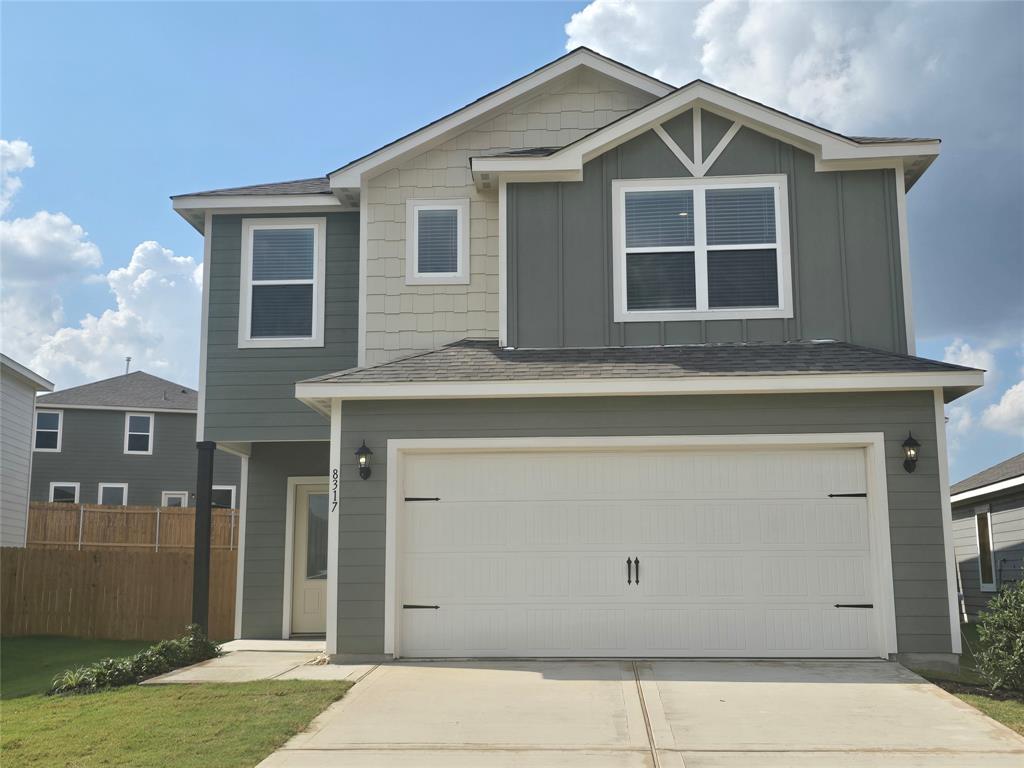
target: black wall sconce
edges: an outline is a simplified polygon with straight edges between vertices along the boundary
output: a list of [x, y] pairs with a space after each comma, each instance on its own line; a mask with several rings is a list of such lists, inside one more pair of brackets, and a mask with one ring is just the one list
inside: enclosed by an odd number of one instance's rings
[[357, 458], [359, 475], [361, 479], [366, 480], [371, 476], [370, 457], [373, 453], [371, 449], [367, 447], [364, 440], [361, 446], [354, 452]]
[[912, 433], [908, 433], [908, 436], [902, 445], [905, 457], [903, 465], [906, 472], [911, 473], [915, 471], [918, 458], [918, 451], [920, 444], [917, 440], [913, 438]]

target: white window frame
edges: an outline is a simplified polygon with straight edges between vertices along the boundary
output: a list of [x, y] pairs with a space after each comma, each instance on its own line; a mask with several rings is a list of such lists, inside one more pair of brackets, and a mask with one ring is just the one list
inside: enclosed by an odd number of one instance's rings
[[128, 506], [128, 483], [98, 483], [97, 492], [97, 504], [103, 504], [102, 498], [104, 489], [109, 488], [119, 488], [123, 489], [123, 504], [120, 506]]
[[[155, 441], [155, 414], [150, 412], [125, 412], [123, 453], [127, 455], [152, 455]], [[144, 451], [129, 450], [129, 434], [144, 434], [140, 432], [135, 432], [129, 433], [130, 418], [134, 416], [139, 417], [148, 417], [150, 426], [149, 433], [148, 450]]]
[[[78, 504], [80, 501], [80, 483], [76, 482], [72, 482], [54, 481], [49, 484], [49, 495], [48, 499], [50, 503], [54, 503], [54, 493], [55, 487], [62, 486], [73, 487], [75, 490], [75, 495], [73, 503]], [[64, 504], [68, 502], [60, 502]]]
[[[251, 348], [324, 347], [326, 217], [301, 217], [296, 218], [254, 218], [242, 220], [242, 245], [239, 302], [238, 348]], [[313, 285], [313, 294], [311, 335], [307, 337], [251, 337], [252, 285], [290, 285]], [[253, 233], [258, 230], [289, 229], [310, 229], [314, 229], [314, 266], [312, 279], [252, 281], [252, 253]]]
[[[470, 280], [470, 247], [469, 226], [470, 203], [469, 199], [428, 200], [422, 199], [408, 199], [406, 205], [406, 285], [441, 285], [468, 284]], [[455, 210], [457, 214], [457, 268], [455, 272], [445, 273], [420, 273], [418, 266], [418, 212], [428, 210]]]
[[[998, 577], [996, 559], [996, 553], [993, 539], [991, 511], [989, 505], [985, 505], [975, 508], [975, 528], [978, 557], [978, 568], [980, 592], [998, 592]], [[983, 571], [981, 552], [981, 537], [978, 519], [983, 516], [987, 519], [988, 543], [990, 554], [991, 573], [988, 575], [992, 578], [986, 582], [986, 575]]]
[[237, 495], [236, 496], [237, 489], [235, 485], [212, 485], [211, 490], [231, 490], [231, 502], [228, 508], [237, 509], [236, 505]]
[[[654, 179], [621, 179], [612, 181], [613, 217], [612, 223], [613, 237], [614, 322], [651, 322], [691, 320], [793, 318], [787, 178], [785, 174], [766, 175], [718, 177]], [[685, 251], [694, 253], [696, 293], [696, 308], [672, 310], [627, 310], [625, 195], [629, 192], [667, 190], [693, 191], [694, 200], [694, 246], [630, 248], [631, 253]], [[778, 292], [778, 307], [711, 309], [708, 304], [708, 284], [707, 253], [712, 250], [763, 249], [774, 248], [777, 256]], [[734, 189], [771, 187], [775, 190], [776, 243], [731, 245], [706, 245], [705, 193], [709, 187]]]
[[182, 499], [181, 507], [189, 507], [189, 491], [162, 491], [161, 496], [161, 507], [169, 507], [168, 501], [169, 503], [170, 498], [175, 497]]
[[[63, 411], [55, 409], [36, 409], [33, 414], [33, 421], [32, 444], [33, 452], [61, 452], [62, 448], [63, 416]], [[56, 448], [36, 448], [36, 437], [38, 430], [38, 414], [43, 413], [58, 414], [57, 443]], [[48, 432], [52, 430], [42, 430]]]

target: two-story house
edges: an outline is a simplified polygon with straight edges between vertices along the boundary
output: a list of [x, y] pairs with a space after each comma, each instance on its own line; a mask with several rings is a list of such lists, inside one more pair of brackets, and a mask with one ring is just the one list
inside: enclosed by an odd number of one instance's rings
[[938, 140], [843, 136], [699, 80], [677, 88], [592, 52], [580, 48], [442, 118], [318, 178], [176, 196], [172, 206], [204, 236], [206, 273], [198, 437], [244, 455], [236, 636], [261, 639], [322, 632], [335, 658], [529, 656], [915, 657], [954, 664], [960, 650], [951, 541], [943, 404], [981, 385], [983, 372], [914, 357], [905, 195], [938, 155]]
[[[31, 500], [60, 503], [186, 507], [194, 505], [197, 461], [195, 434], [198, 391], [141, 371], [134, 372], [42, 395], [36, 399], [32, 439]], [[240, 478], [240, 458], [222, 451], [215, 452], [213, 504], [227, 508], [236, 508]]]

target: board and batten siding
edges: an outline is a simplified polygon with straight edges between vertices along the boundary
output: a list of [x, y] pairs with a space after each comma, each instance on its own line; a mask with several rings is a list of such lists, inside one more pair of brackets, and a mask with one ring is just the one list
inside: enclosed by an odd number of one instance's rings
[[1017, 491], [1004, 493], [988, 500], [968, 500], [953, 507], [953, 537], [955, 557], [958, 569], [965, 610], [970, 619], [975, 619], [986, 607], [995, 592], [982, 592], [980, 588], [979, 556], [975, 516], [984, 509], [989, 509], [993, 551], [993, 560], [996, 566], [998, 583], [1003, 584], [1024, 579], [1024, 492]]
[[[613, 321], [612, 181], [617, 179], [686, 178], [691, 175], [653, 131], [646, 132], [585, 164], [582, 182], [508, 184], [507, 247], [510, 345], [520, 347], [581, 347], [833, 339], [903, 353], [907, 351], [894, 170], [815, 172], [813, 155], [745, 127], [741, 128], [708, 172], [707, 177], [785, 174], [787, 179], [794, 314], [793, 318], [619, 323]], [[667, 132], [690, 154], [692, 150], [692, 113], [688, 111], [664, 124]], [[708, 153], [731, 123], [705, 110], [702, 123], [703, 145]]]
[[[329, 436], [326, 419], [294, 399], [294, 385], [297, 381], [357, 365], [358, 292], [358, 247], [359, 213], [318, 214], [326, 219], [325, 322], [323, 347], [238, 348], [242, 215], [218, 215], [213, 217], [210, 262], [207, 266], [210, 283], [205, 393], [205, 439], [224, 442], [325, 439]], [[277, 216], [248, 216], [244, 218], [273, 218]]]
[[[360, 481], [354, 461], [342, 461], [338, 611], [338, 637], [340, 654], [383, 654], [387, 440], [392, 439], [479, 437], [683, 435], [869, 432], [884, 432], [898, 642], [901, 653], [950, 653], [951, 645], [933, 395], [929, 392], [880, 393], [546, 399], [394, 402], [376, 401], [345, 402], [342, 412], [342, 457], [350, 457], [363, 441], [374, 451], [372, 478]], [[903, 443], [909, 429], [922, 444], [917, 472], [908, 475], [903, 468]]]
[[0, 367], [0, 547], [22, 547], [25, 542], [32, 456], [31, 452], [35, 393], [34, 385], [4, 365]]
[[[61, 408], [53, 405], [52, 410], [63, 410], [61, 452], [34, 452], [33, 457], [31, 495], [33, 501], [48, 501], [50, 482], [80, 482], [80, 504], [97, 504], [99, 483], [128, 483], [128, 505], [158, 506], [163, 491], [195, 491], [198, 459], [195, 436], [196, 414], [155, 413], [153, 451], [151, 455], [124, 454], [125, 412]], [[240, 458], [218, 450], [214, 459], [214, 485], [235, 485], [237, 503], [240, 472]], [[137, 413], [147, 413], [146, 409], [138, 409]]]

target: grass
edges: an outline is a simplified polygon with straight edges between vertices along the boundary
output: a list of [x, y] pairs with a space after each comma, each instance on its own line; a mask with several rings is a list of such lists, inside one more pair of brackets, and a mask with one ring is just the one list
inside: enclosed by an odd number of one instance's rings
[[0, 698], [9, 699], [49, 691], [54, 676], [68, 668], [80, 666], [110, 657], [129, 656], [149, 646], [149, 641], [97, 640], [46, 636], [0, 638]]
[[155, 768], [171, 765], [181, 768], [253, 766], [302, 729], [330, 703], [342, 697], [351, 684], [343, 682], [261, 681], [252, 683], [132, 686], [94, 694], [46, 697], [37, 695], [3, 703], [0, 748], [4, 764], [27, 768], [57, 766], [84, 768], [129, 764], [135, 768]]

